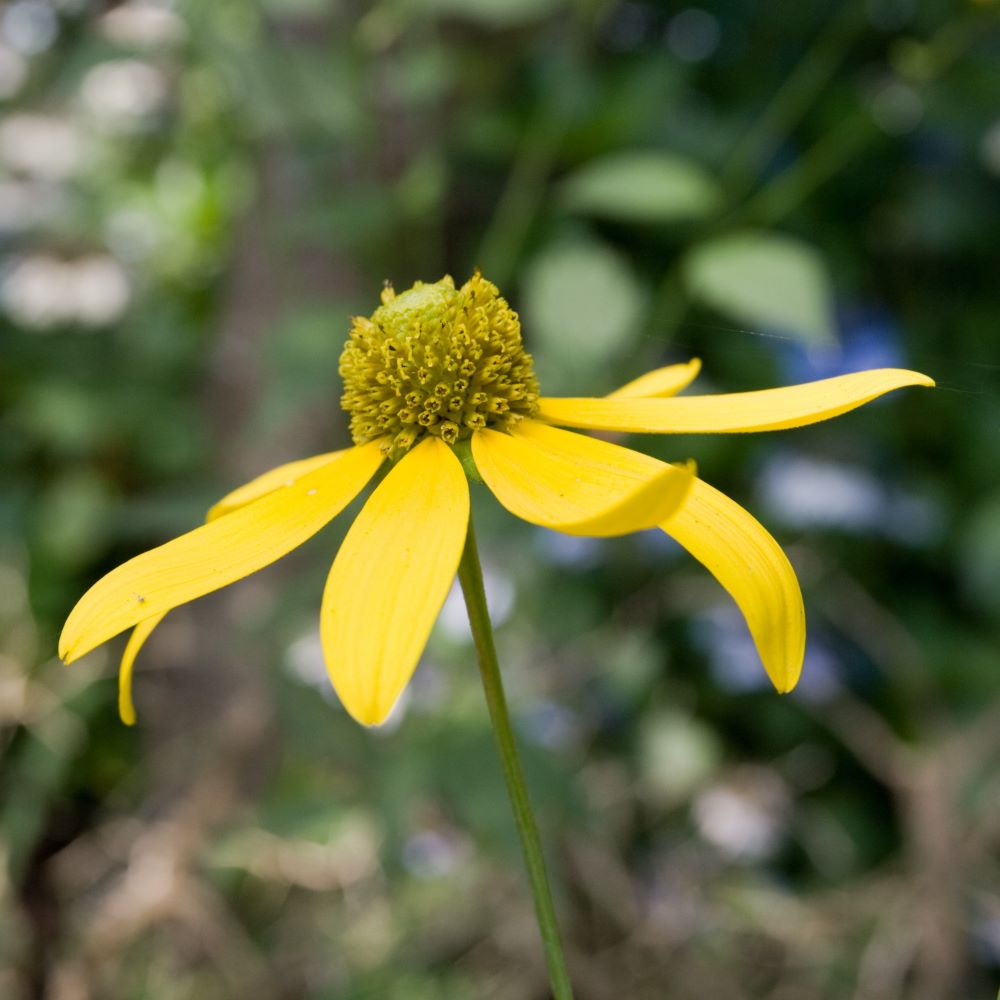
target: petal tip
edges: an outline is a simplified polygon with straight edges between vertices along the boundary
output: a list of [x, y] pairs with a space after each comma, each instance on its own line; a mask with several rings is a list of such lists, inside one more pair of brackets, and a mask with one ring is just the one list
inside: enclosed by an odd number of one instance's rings
[[766, 663], [765, 667], [771, 679], [776, 691], [780, 695], [786, 695], [792, 692], [798, 684], [801, 677], [804, 659], [804, 647], [795, 654], [790, 654], [788, 659], [783, 660], [778, 670], [771, 670]]
[[103, 643], [103, 639], [97, 642], [93, 642], [93, 637], [87, 630], [78, 628], [71, 628], [69, 621], [64, 628], [58, 643], [58, 655], [64, 664], [69, 665], [77, 661]]
[[899, 368], [901, 369], [884, 369], [885, 373], [890, 376], [895, 375], [899, 380], [899, 387], [911, 386], [926, 387], [936, 387], [936, 381], [926, 374], [912, 370]]
[[392, 707], [384, 708], [376, 700], [365, 706], [360, 706], [354, 703], [353, 699], [349, 701], [338, 691], [341, 703], [344, 709], [353, 720], [366, 728], [373, 729], [380, 727], [385, 723], [391, 713]]

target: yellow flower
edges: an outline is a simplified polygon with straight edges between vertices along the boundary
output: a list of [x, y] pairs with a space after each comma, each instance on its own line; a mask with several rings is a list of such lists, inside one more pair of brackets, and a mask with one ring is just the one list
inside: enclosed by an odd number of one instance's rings
[[396, 295], [388, 287], [371, 319], [356, 319], [340, 365], [355, 447], [284, 464], [230, 493], [209, 510], [206, 524], [119, 566], [94, 585], [71, 611], [60, 640], [60, 656], [69, 663], [126, 629], [134, 628], [120, 666], [120, 711], [125, 722], [135, 721], [129, 686], [135, 655], [167, 611], [261, 569], [297, 547], [346, 507], [385, 464], [389, 469], [356, 518], [335, 559], [321, 600], [321, 639], [330, 678], [349, 714], [366, 725], [382, 723], [409, 680], [455, 575], [470, 518], [468, 476], [485, 483], [504, 507], [528, 522], [572, 534], [607, 537], [659, 526], [706, 566], [735, 600], [746, 620], [763, 664], [778, 692], [791, 690], [800, 674], [805, 638], [802, 598], [792, 567], [773, 537], [740, 506], [696, 477], [693, 465], [671, 465], [617, 445], [556, 427], [655, 433], [753, 432], [801, 426], [839, 415], [898, 387], [935, 384], [924, 375], [895, 368], [867, 371], [785, 388], [733, 394], [677, 397], [699, 372], [698, 360], [653, 371], [601, 399], [540, 397], [530, 355], [522, 347], [518, 318], [492, 284], [477, 274], [458, 290], [449, 277]]

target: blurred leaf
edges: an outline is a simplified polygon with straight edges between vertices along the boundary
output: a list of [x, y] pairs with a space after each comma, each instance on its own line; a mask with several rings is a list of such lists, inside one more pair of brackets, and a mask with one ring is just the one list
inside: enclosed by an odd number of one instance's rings
[[111, 506], [107, 482], [88, 468], [64, 473], [43, 493], [35, 511], [36, 535], [43, 556], [57, 565], [75, 568], [101, 552], [107, 541], [108, 518]]
[[796, 239], [762, 231], [746, 231], [713, 239], [700, 244], [688, 253], [684, 263], [684, 279], [692, 296], [739, 322], [786, 333], [812, 345], [831, 344], [835, 339], [832, 314], [832, 291], [825, 263], [816, 249]]
[[94, 448], [106, 430], [106, 418], [101, 401], [94, 393], [74, 385], [67, 379], [57, 377], [50, 380], [38, 379], [28, 387], [14, 412], [15, 422], [20, 432], [31, 436], [55, 451], [64, 454], [79, 454]]
[[538, 352], [539, 369], [546, 391], [569, 389], [579, 378], [595, 373], [610, 360], [625, 354], [635, 333], [644, 302], [642, 290], [623, 257], [610, 247], [592, 240], [556, 243], [534, 260], [526, 273], [524, 295], [526, 322], [530, 346]]
[[688, 160], [671, 154], [654, 152], [618, 153], [592, 162], [570, 176], [562, 186], [562, 202], [568, 210], [619, 221], [654, 224], [701, 218], [715, 211], [721, 203], [720, 193], [714, 182], [700, 166]]
[[670, 807], [689, 798], [713, 776], [721, 760], [722, 751], [719, 739], [708, 725], [675, 710], [648, 714], [641, 724], [638, 759], [645, 796], [658, 805]]
[[992, 496], [979, 506], [968, 521], [962, 541], [964, 580], [966, 592], [975, 603], [986, 611], [994, 614], [1000, 611], [1000, 494]]

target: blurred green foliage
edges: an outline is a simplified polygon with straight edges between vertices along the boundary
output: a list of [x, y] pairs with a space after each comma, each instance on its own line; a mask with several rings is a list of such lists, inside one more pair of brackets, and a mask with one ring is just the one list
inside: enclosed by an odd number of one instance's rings
[[580, 998], [949, 1000], [992, 994], [1000, 966], [1000, 714], [1000, 529], [997, 253], [1000, 57], [996, 3], [891, 0], [805, 5], [576, 0], [224, 0], [182, 3], [9, 0], [0, 9], [0, 997], [56, 998], [544, 998], [544, 971], [460, 603], [449, 601], [405, 705], [384, 731], [360, 731], [329, 692], [314, 631], [323, 578], [347, 516], [275, 568], [174, 614], [140, 657], [136, 685], [139, 725], [129, 731], [115, 717], [114, 647], [66, 671], [54, 658], [60, 622], [86, 585], [121, 560], [196, 524], [215, 497], [270, 465], [346, 442], [336, 364], [352, 313], [370, 313], [384, 278], [400, 287], [481, 266], [518, 307], [546, 392], [602, 392], [666, 361], [703, 357], [706, 388], [739, 391], [894, 363], [928, 371], [942, 387], [897, 396], [835, 422], [778, 436], [636, 441], [662, 458], [696, 457], [702, 475], [752, 508], [788, 548], [805, 591], [811, 637], [802, 686], [787, 699], [771, 693], [737, 613], [703, 570], [657, 537], [590, 542], [535, 531], [475, 497], [504, 665], [550, 856]]

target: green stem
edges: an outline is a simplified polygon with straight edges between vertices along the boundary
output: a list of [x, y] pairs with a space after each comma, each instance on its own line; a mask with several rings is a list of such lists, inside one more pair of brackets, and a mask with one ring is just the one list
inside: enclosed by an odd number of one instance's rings
[[501, 287], [509, 282], [519, 255], [543, 199], [547, 182], [569, 119], [564, 92], [555, 86], [552, 93], [545, 95], [527, 129], [515, 158], [504, 190], [478, 252], [477, 263], [485, 275]]
[[870, 119], [860, 113], [846, 119], [837, 127], [828, 132], [791, 165], [773, 178], [723, 221], [729, 228], [751, 222], [770, 226], [785, 217], [818, 188], [856, 158], [864, 145], [879, 135]]
[[752, 185], [755, 174], [773, 154], [778, 145], [812, 105], [823, 89], [835, 75], [847, 50], [866, 25], [862, 5], [854, 0], [847, 0], [834, 13], [769, 102], [731, 153], [721, 172], [724, 185], [729, 189], [731, 198], [742, 197]]
[[547, 878], [542, 848], [514, 738], [502, 682], [485, 595], [482, 573], [471, 516], [467, 538], [458, 572], [467, 608], [488, 707], [503, 767], [504, 777], [519, 834], [529, 878], [551, 984], [555, 1000], [572, 1000], [572, 989], [561, 944], [553, 901]]

